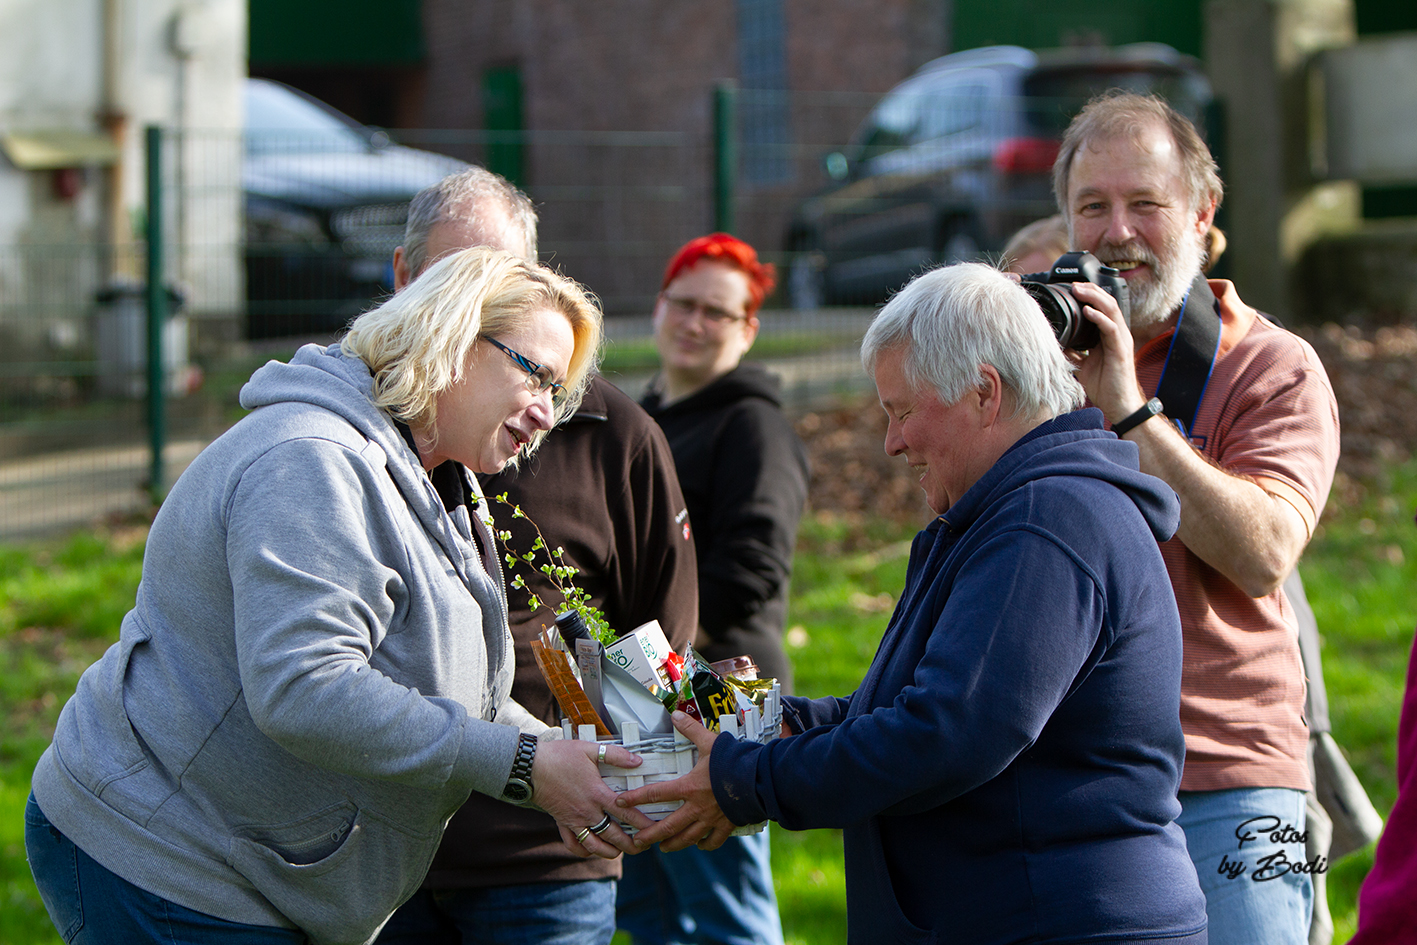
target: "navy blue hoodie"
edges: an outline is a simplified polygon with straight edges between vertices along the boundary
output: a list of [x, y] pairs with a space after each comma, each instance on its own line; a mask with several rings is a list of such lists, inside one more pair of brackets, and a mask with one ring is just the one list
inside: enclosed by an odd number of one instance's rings
[[720, 735], [710, 757], [715, 796], [731, 820], [744, 824], [770, 818], [791, 829], [844, 827], [849, 937], [851, 942], [1204, 942], [1204, 901], [1175, 816], [1184, 745], [1179, 716], [1182, 631], [1158, 543], [1175, 533], [1179, 502], [1164, 482], [1139, 472], [1136, 446], [1103, 431], [1101, 413], [1089, 408], [1047, 421], [1022, 438], [946, 512], [915, 538], [900, 601], [860, 688], [848, 699], [788, 700], [803, 721], [803, 734], [760, 746]]

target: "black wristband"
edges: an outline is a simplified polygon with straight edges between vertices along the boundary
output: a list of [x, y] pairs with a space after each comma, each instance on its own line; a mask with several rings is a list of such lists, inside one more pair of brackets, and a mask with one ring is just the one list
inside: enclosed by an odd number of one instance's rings
[[1164, 408], [1159, 398], [1153, 397], [1139, 409], [1116, 423], [1112, 427], [1112, 432], [1120, 438], [1142, 423], [1161, 413]]

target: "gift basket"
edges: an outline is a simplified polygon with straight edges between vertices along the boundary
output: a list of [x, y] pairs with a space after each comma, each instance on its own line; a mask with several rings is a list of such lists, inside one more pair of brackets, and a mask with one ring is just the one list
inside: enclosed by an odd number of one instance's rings
[[[547, 629], [531, 644], [536, 661], [564, 714], [563, 733], [566, 738], [620, 745], [641, 756], [643, 764], [631, 770], [600, 763], [601, 778], [617, 793], [688, 774], [698, 760], [697, 747], [673, 728], [669, 712], [680, 709], [702, 721], [709, 729], [764, 743], [779, 735], [782, 712], [780, 686], [776, 679], [757, 679], [757, 668], [748, 656], [707, 664], [690, 648], [684, 657], [673, 651], [656, 620], [617, 638], [600, 612], [590, 604], [589, 595], [572, 581], [577, 571], [567, 562], [563, 548], [549, 546], [536, 524], [503, 493], [492, 497], [495, 502], [511, 509], [511, 520], [525, 522], [535, 536], [526, 552], [513, 551], [511, 530], [495, 528], [488, 511], [487, 521], [506, 551], [504, 561], [509, 573], [520, 568], [552, 585], [565, 601], [555, 619], [556, 630]], [[650, 819], [659, 820], [681, 805], [680, 801], [639, 806]], [[520, 572], [511, 579], [510, 588], [529, 590], [528, 605], [533, 612], [543, 605]], [[766, 823], [737, 828], [735, 836], [762, 831]]]
[[[656, 620], [649, 622], [605, 647], [591, 637], [575, 610], [556, 617], [558, 634], [546, 633], [532, 644], [536, 659], [565, 716], [562, 723], [563, 737], [624, 746], [642, 757], [642, 765], [628, 769], [601, 762], [599, 769], [604, 782], [618, 793], [686, 775], [699, 760], [696, 745], [672, 727], [670, 709], [678, 709], [698, 717], [709, 729], [764, 743], [779, 735], [782, 713], [780, 686], [776, 679], [760, 680], [750, 658], [742, 657], [709, 665], [690, 648], [685, 658], [673, 652]], [[660, 820], [681, 805], [681, 801], [641, 804], [638, 808], [652, 820]], [[734, 836], [761, 832], [765, 822], [736, 828]]]

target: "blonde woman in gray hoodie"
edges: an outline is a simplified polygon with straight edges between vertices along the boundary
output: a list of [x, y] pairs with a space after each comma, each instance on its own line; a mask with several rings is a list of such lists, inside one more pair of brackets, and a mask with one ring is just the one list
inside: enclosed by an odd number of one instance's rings
[[[151, 528], [136, 604], [122, 622], [119, 640], [82, 678], [35, 773], [26, 818], [27, 853], [48, 912], [67, 942], [82, 945], [146, 942], [359, 945], [372, 940], [394, 909], [418, 888], [450, 816], [473, 791], [547, 810], [575, 852], [611, 857], [635, 847], [612, 817], [615, 795], [598, 776], [594, 746], [560, 740], [509, 697], [513, 663], [499, 557], [475, 473], [493, 473], [529, 453], [560, 416], [572, 410], [595, 362], [601, 334], [600, 313], [578, 285], [507, 253], [479, 248], [448, 255], [407, 289], [355, 321], [341, 344], [303, 347], [289, 363], [270, 362], [255, 373], [240, 395], [250, 413], [206, 449], [177, 482]], [[614, 747], [605, 759], [630, 768], [638, 758]], [[616, 811], [620, 819], [648, 827], [642, 813]]]

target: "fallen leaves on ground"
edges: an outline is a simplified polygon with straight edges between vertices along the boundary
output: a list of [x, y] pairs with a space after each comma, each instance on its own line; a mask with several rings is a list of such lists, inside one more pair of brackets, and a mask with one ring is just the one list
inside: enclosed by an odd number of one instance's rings
[[[1409, 459], [1417, 441], [1417, 326], [1404, 324], [1367, 329], [1330, 323], [1318, 328], [1300, 327], [1297, 332], [1314, 346], [1330, 378], [1339, 407], [1342, 448], [1331, 503], [1350, 504], [1360, 500], [1378, 478], [1384, 466]], [[880, 515], [895, 521], [928, 521], [931, 515], [917, 481], [902, 457], [886, 457], [883, 448], [887, 420], [873, 394], [835, 408], [803, 415], [795, 426], [808, 447], [812, 465], [809, 505], [813, 510], [856, 520]]]

